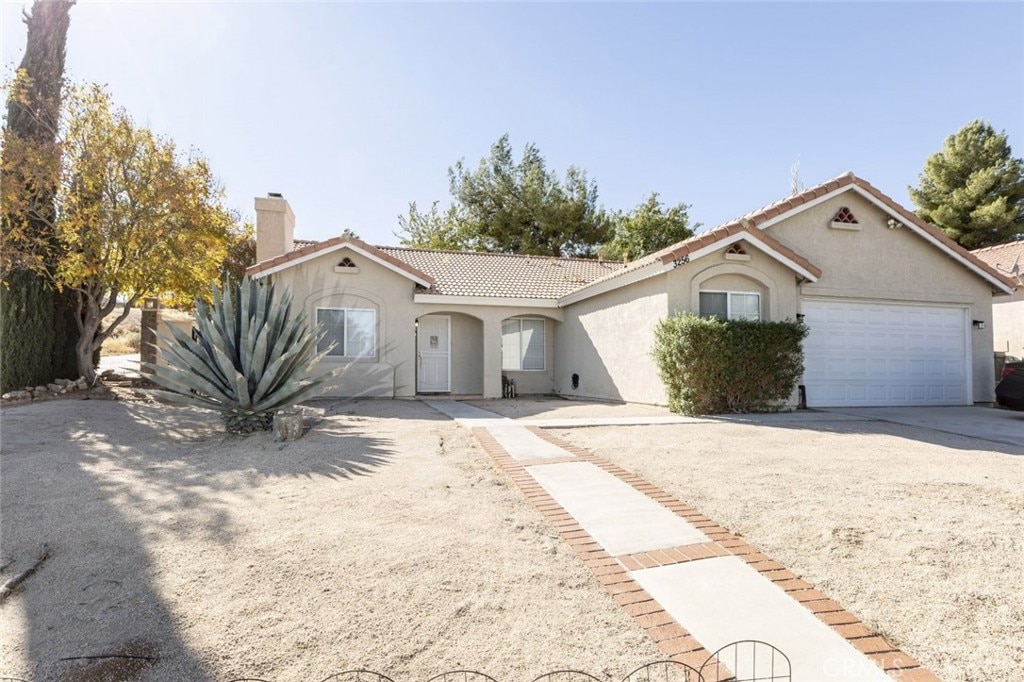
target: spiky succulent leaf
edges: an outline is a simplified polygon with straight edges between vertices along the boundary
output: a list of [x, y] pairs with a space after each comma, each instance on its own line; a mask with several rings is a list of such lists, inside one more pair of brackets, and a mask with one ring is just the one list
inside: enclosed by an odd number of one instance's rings
[[213, 306], [198, 302], [195, 318], [198, 340], [171, 326], [171, 336], [157, 335], [166, 365], [145, 364], [152, 372], [152, 379], [164, 389], [160, 394], [171, 401], [220, 411], [226, 428], [231, 432], [244, 433], [270, 428], [274, 412], [322, 393], [324, 383], [338, 375], [340, 368], [309, 379], [312, 370], [329, 351], [316, 352], [327, 331], [320, 325], [311, 328], [304, 312], [291, 316], [291, 296], [276, 296], [273, 284], [246, 279], [222, 289], [213, 285]]

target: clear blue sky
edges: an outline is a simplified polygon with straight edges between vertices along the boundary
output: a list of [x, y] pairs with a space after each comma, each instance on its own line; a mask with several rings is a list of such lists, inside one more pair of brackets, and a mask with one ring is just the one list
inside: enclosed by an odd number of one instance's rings
[[[297, 215], [297, 236], [322, 240], [350, 227], [371, 243], [395, 243], [396, 216], [412, 201], [448, 200], [446, 168], [462, 156], [474, 164], [505, 131], [517, 149], [531, 140], [559, 172], [574, 163], [598, 182], [601, 203], [610, 208], [630, 208], [656, 189], [666, 201], [692, 204], [691, 216], [709, 227], [788, 195], [790, 167], [798, 160], [807, 187], [851, 169], [909, 207], [906, 186], [915, 182], [926, 157], [959, 127], [978, 116], [1007, 131], [1017, 156], [1024, 156], [1024, 4], [831, 4], [548, 4], [120, 3], [79, 3], [71, 12], [67, 65], [73, 79], [103, 82], [139, 121], [205, 154], [224, 183], [232, 206], [251, 217], [253, 196], [283, 191]], [[20, 2], [4, 2], [0, 10], [3, 63], [7, 68], [19, 61], [26, 41]]]

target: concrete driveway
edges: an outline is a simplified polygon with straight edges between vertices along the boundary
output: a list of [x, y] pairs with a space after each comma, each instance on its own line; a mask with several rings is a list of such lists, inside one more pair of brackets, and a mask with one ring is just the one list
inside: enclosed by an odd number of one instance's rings
[[1024, 447], [1024, 412], [980, 406], [958, 407], [891, 407], [869, 408], [842, 408], [822, 409], [823, 412], [896, 423]]

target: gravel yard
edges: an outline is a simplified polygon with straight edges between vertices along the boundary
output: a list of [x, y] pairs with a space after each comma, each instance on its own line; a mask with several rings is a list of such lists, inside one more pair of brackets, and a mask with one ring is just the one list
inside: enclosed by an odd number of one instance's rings
[[785, 415], [769, 415], [749, 423], [731, 421], [665, 426], [599, 427], [552, 430], [554, 434], [620, 464], [695, 506], [816, 585], [949, 682], [1019, 680], [1024, 663], [1024, 449], [914, 427], [837, 417], [808, 423]]
[[[29, 565], [41, 541], [53, 547], [53, 557], [0, 607], [0, 674], [35, 680], [223, 680], [252, 676], [278, 682], [321, 680], [332, 672], [361, 667], [379, 670], [399, 682], [420, 681], [455, 668], [478, 669], [504, 682], [523, 682], [557, 668], [576, 668], [616, 681], [636, 666], [660, 658], [655, 648], [540, 517], [492, 466], [467, 432], [421, 403], [406, 401], [324, 402], [328, 415], [297, 443], [277, 444], [266, 434], [237, 439], [220, 434], [216, 418], [189, 409], [142, 402], [67, 400], [14, 408], [3, 411], [0, 513], [4, 581]], [[61, 660], [111, 654], [136, 658]]]

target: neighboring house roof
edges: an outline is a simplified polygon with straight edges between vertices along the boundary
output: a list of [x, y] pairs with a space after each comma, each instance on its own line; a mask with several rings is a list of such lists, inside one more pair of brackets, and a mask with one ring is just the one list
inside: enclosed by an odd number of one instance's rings
[[979, 249], [970, 252], [975, 256], [986, 263], [997, 271], [1014, 279], [1024, 285], [1024, 239], [1015, 241]]
[[[596, 282], [586, 287], [599, 293], [609, 289], [610, 280], [621, 279], [623, 286], [636, 280], [640, 270], [656, 266], [664, 266], [678, 259], [723, 241], [737, 241], [737, 236], [741, 231], [752, 237], [761, 237], [764, 245], [798, 265], [807, 269], [818, 277], [822, 273], [816, 267], [764, 231], [772, 225], [845, 191], [856, 191], [874, 204], [898, 217], [913, 230], [957, 261], [1006, 293], [1011, 293], [1017, 285], [1015, 281], [954, 242], [937, 228], [927, 223], [864, 180], [849, 172], [800, 193], [764, 207], [723, 225], [640, 259], [618, 272], [604, 278], [608, 283]], [[585, 297], [581, 290], [571, 298], [578, 299]]]
[[623, 264], [619, 262], [587, 259], [474, 252], [461, 252], [393, 247], [379, 247], [381, 251], [419, 270], [430, 274], [436, 282], [429, 293], [454, 296], [536, 299], [556, 299], [609, 274], [622, 269]]

